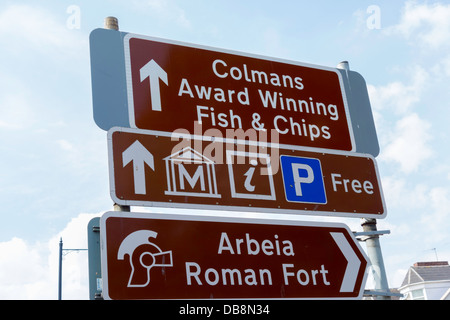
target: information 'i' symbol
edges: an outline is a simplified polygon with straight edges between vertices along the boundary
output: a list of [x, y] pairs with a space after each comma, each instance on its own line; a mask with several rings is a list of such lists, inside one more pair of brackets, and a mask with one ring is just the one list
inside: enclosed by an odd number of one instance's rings
[[255, 190], [255, 186], [251, 184], [251, 182], [255, 169], [256, 164], [257, 166], [257, 162], [255, 159], [251, 159], [253, 160], [250, 160], [250, 164], [253, 166], [249, 168], [249, 170], [244, 174], [246, 177], [246, 179], [244, 185], [247, 191], [252, 192]]

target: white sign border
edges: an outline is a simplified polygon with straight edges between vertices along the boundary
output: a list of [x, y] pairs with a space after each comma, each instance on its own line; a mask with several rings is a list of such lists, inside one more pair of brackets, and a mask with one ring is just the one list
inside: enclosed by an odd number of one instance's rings
[[[379, 214], [347, 212], [325, 211], [316, 211], [296, 209], [286, 209], [266, 208], [247, 206], [249, 207], [237, 206], [215, 205], [209, 205], [182, 203], [148, 201], [128, 200], [124, 200], [117, 197], [115, 193], [115, 184], [113, 154], [112, 136], [114, 132], [128, 132], [138, 134], [173, 137], [172, 133], [130, 128], [114, 127], [107, 132], [108, 148], [110, 191], [111, 198], [116, 204], [130, 206], [190, 209], [210, 210], [252, 212], [257, 212], [279, 214], [285, 214], [319, 216], [345, 217], [358, 218], [366, 218], [383, 219], [387, 216], [387, 211], [380, 177], [376, 160], [372, 155], [368, 154], [315, 148], [295, 148], [296, 150], [328, 154], [334, 154], [355, 157], [369, 158], [373, 162], [382, 203], [383, 213]], [[177, 134], [177, 137], [209, 141], [213, 140], [217, 142], [230, 143], [236, 142], [231, 139], [199, 136], [197, 135]], [[263, 143], [262, 146], [271, 147], [278, 147], [281, 149], [287, 149], [292, 150], [293, 148], [287, 148], [283, 145], [267, 143]], [[258, 142], [252, 142], [246, 141], [248, 145], [254, 143], [258, 146]]]
[[[301, 298], [258, 298], [258, 300], [360, 300], [362, 299], [368, 275], [370, 260], [367, 255], [358, 242], [350, 229], [346, 224], [335, 222], [323, 222], [311, 221], [289, 220], [262, 218], [235, 217], [222, 215], [218, 216], [204, 215], [147, 213], [141, 212], [127, 212], [107, 211], [100, 218], [100, 238], [102, 281], [103, 285], [102, 294], [104, 299], [110, 300], [108, 282], [107, 247], [107, 239], [106, 232], [101, 230], [106, 230], [106, 222], [108, 218], [113, 217], [124, 218], [147, 219], [186, 221], [220, 222], [227, 223], [255, 224], [270, 225], [295, 226], [309, 227], [330, 228], [341, 228], [346, 230], [349, 234], [354, 243], [367, 263], [362, 280], [359, 294], [355, 297]], [[254, 298], [233, 298], [237, 300], [254, 300]], [[229, 299], [216, 299], [214, 300], [230, 300]], [[189, 300], [200, 300], [198, 299], [186, 299]]]

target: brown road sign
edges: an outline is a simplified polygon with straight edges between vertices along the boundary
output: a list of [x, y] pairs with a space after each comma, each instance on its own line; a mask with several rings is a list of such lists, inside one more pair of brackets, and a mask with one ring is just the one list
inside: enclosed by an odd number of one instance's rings
[[385, 218], [386, 211], [375, 159], [371, 155], [349, 152], [327, 151], [315, 152], [272, 147], [268, 144], [252, 145], [231, 144], [227, 139], [217, 138], [213, 141], [207, 141], [188, 135], [173, 139], [169, 134], [133, 129], [113, 128], [108, 133], [110, 172], [110, 187], [112, 199], [119, 204], [124, 205], [245, 211], [374, 218]]
[[347, 226], [343, 224], [240, 218], [185, 215], [108, 212], [101, 217], [100, 227], [103, 246], [101, 250], [103, 287], [103, 296], [108, 299], [281, 299], [361, 299], [364, 289], [368, 259]]
[[208, 135], [208, 129], [219, 130], [224, 136], [227, 129], [275, 130], [279, 135], [279, 143], [283, 145], [321, 148], [351, 151], [355, 150], [352, 127], [341, 73], [337, 69], [211, 48], [132, 34], [127, 34], [124, 38], [125, 62], [130, 127], [168, 132], [180, 129], [188, 130], [193, 135], [196, 124], [201, 126], [204, 135]]

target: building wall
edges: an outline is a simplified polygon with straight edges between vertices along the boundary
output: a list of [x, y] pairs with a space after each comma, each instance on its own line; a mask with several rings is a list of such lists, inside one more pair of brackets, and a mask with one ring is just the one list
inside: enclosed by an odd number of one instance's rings
[[426, 300], [439, 300], [446, 292], [450, 287], [450, 280], [445, 281], [431, 282], [426, 283], [426, 295], [428, 299]]
[[409, 285], [399, 288], [400, 293], [402, 293], [407, 300], [437, 300], [441, 299], [444, 294], [449, 290], [450, 286], [450, 280], [444, 280], [446, 281], [427, 282], [423, 282]]

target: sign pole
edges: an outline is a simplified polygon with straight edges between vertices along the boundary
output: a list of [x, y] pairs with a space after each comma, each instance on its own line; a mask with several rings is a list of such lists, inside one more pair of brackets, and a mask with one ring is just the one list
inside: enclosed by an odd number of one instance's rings
[[[390, 292], [385, 269], [384, 264], [381, 248], [379, 240], [379, 235], [374, 234], [377, 230], [376, 223], [376, 219], [369, 219], [363, 218], [361, 224], [363, 228], [364, 232], [371, 232], [373, 235], [368, 236], [366, 241], [367, 253], [369, 258], [371, 262], [372, 268], [372, 273], [374, 277], [375, 281], [375, 287], [376, 291], [380, 291], [381, 294]], [[390, 300], [390, 297], [386, 295], [379, 295], [376, 299], [383, 300]]]
[[119, 30], [118, 19], [115, 17], [109, 16], [104, 19], [104, 25], [105, 29], [112, 29], [117, 31]]
[[[380, 291], [380, 293], [389, 293], [389, 288], [380, 245], [379, 239], [379, 235], [376, 234], [377, 229], [376, 224], [376, 219], [361, 218], [361, 225], [363, 228], [364, 232], [369, 232], [372, 234], [366, 238], [368, 239], [365, 240], [367, 248], [367, 253], [372, 265], [372, 272], [374, 276], [375, 280], [375, 289]], [[345, 70], [347, 74], [350, 69], [348, 61], [342, 61], [336, 67], [340, 69]], [[389, 296], [380, 295], [377, 299], [390, 299]]]
[[[104, 28], [106, 29], [110, 29], [114, 30], [119, 31], [119, 25], [117, 17], [109, 16], [104, 19]], [[124, 206], [114, 203], [114, 211], [117, 211], [130, 212], [130, 206]]]
[[59, 263], [58, 282], [58, 300], [62, 300], [62, 262], [63, 244], [62, 237], [60, 238], [59, 247]]

